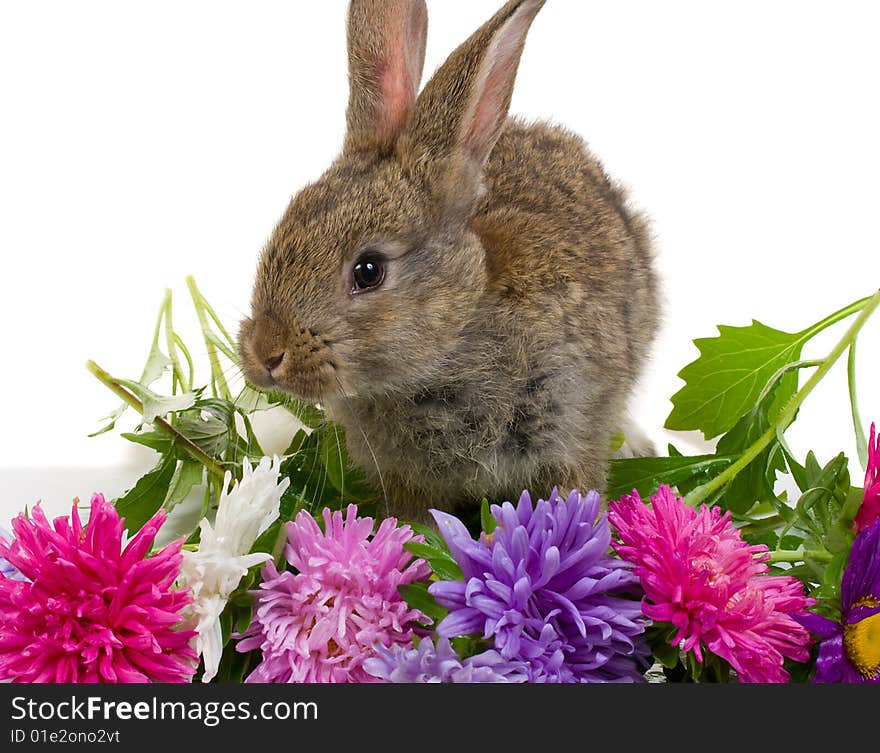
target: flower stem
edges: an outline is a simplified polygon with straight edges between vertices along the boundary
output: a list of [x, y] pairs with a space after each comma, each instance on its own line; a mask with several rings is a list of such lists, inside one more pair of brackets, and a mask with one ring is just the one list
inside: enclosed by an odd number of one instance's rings
[[821, 321], [813, 325], [800, 333], [804, 340], [808, 340], [837, 323], [863, 310], [877, 295], [864, 298], [849, 305], [830, 315]]
[[785, 562], [789, 563], [800, 562], [810, 559], [826, 562], [830, 562], [832, 558], [831, 554], [824, 550], [807, 550], [800, 548], [796, 550], [778, 550], [769, 552], [769, 557], [768, 562], [773, 563]]
[[867, 441], [858, 406], [856, 386], [856, 342], [850, 344], [847, 367], [848, 377], [848, 385], [852, 417], [859, 461], [863, 471], [868, 468], [868, 454]]
[[[183, 392], [188, 391], [184, 376], [183, 368], [178, 355], [173, 327], [172, 308], [172, 291], [168, 288], [165, 293], [165, 298], [163, 304], [164, 319], [165, 323], [166, 345], [169, 357], [172, 362], [172, 395], [176, 394], [178, 385]], [[188, 390], [192, 389], [191, 383]]]
[[[207, 351], [212, 373], [212, 385], [214, 396], [231, 401], [232, 396], [219, 361], [217, 349], [217, 339], [211, 330], [208, 320], [207, 303], [196, 286], [195, 279], [189, 275], [186, 280], [201, 328]], [[217, 316], [210, 310], [211, 316], [217, 324]], [[228, 333], [220, 327], [224, 335], [229, 339]]]
[[[188, 438], [163, 419], [157, 417], [153, 422], [154, 429], [171, 437], [194, 459], [203, 464], [210, 474], [223, 483], [225, 476], [225, 470], [211, 457]], [[111, 375], [104, 370], [93, 361], [88, 361], [86, 367], [93, 375], [131, 407], [143, 414], [143, 403], [134, 395], [115, 381]]]
[[873, 296], [838, 312], [812, 328], [813, 334], [855, 312], [857, 305], [861, 305], [861, 312], [842, 338], [804, 385], [792, 398], [763, 435], [744, 452], [738, 460], [713, 479], [690, 492], [685, 498], [687, 504], [696, 507], [712, 494], [725, 486], [739, 473], [755, 460], [777, 435], [783, 433], [792, 422], [802, 404], [813, 390], [854, 342], [864, 325], [880, 304], [880, 289]]

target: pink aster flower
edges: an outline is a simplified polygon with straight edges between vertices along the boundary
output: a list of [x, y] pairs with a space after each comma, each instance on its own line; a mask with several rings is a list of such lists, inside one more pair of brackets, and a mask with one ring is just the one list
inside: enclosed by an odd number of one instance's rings
[[687, 652], [692, 650], [699, 661], [703, 662], [703, 647], [730, 663], [743, 682], [788, 682], [789, 675], [782, 667], [785, 657], [802, 662], [808, 660], [809, 633], [794, 619], [816, 602], [804, 594], [801, 582], [790, 576], [767, 576], [767, 546], [750, 546], [730, 522], [730, 514], [703, 505], [699, 511], [686, 505], [668, 486], [662, 486], [651, 499], [651, 507], [646, 506], [636, 493], [611, 504], [609, 517], [622, 542], [613, 546], [622, 558], [635, 564], [634, 572], [641, 580], [646, 595], [642, 612], [654, 621], [671, 623], [678, 630], [670, 643]]
[[57, 517], [51, 525], [38, 505], [28, 517], [21, 513], [13, 522], [15, 538], [10, 542], [0, 539], [0, 555], [17, 568], [27, 581], [0, 578], [0, 679], [34, 683], [60, 682], [101, 683], [187, 682], [195, 671], [196, 656], [189, 644], [195, 632], [179, 629], [182, 609], [191, 601], [188, 593], [171, 588], [180, 572], [182, 541], [171, 544], [152, 556], [147, 556], [166, 515], [161, 510], [122, 548], [124, 526], [115, 508], [99, 494], [92, 498], [89, 520], [83, 527], [75, 503], [70, 517]]
[[237, 651], [262, 650], [262, 661], [249, 676], [246, 682], [306, 683], [311, 682], [378, 682], [363, 667], [365, 660], [376, 655], [376, 646], [411, 645], [414, 627], [428, 619], [420, 612], [409, 608], [400, 595], [397, 587], [427, 578], [431, 571], [423, 560], [414, 558], [403, 546], [410, 541], [420, 541], [408, 526], [398, 527], [394, 518], [384, 520], [373, 536], [373, 519], [357, 517], [357, 507], [350, 504], [345, 514], [324, 509], [324, 532], [310, 514], [302, 511], [288, 526], [287, 560], [296, 571], [279, 572], [272, 561], [265, 566], [251, 625], [237, 645]]
[[876, 427], [872, 423], [870, 431], [870, 437], [868, 445], [868, 465], [865, 476], [863, 501], [855, 518], [855, 527], [858, 532], [864, 531], [880, 518], [880, 437], [876, 433]]

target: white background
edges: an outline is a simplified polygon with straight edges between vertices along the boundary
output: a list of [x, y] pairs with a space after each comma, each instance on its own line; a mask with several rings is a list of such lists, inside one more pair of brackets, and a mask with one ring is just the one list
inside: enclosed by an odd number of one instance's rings
[[[87, 439], [118, 401], [83, 368], [90, 357], [116, 376], [139, 377], [163, 290], [174, 289], [178, 326], [191, 344], [198, 342], [183, 278], [191, 272], [231, 329], [246, 310], [258, 252], [293, 192], [322, 173], [341, 145], [347, 92], [343, 0], [328, 2], [83, 2], [0, 2], [0, 320], [2, 328], [0, 459], [0, 521], [42, 497], [52, 512], [99, 489], [111, 497], [132, 484], [153, 459], [113, 434]], [[549, 0], [532, 29], [522, 64], [512, 111], [533, 118], [551, 118], [583, 134], [612, 175], [630, 188], [633, 201], [653, 218], [664, 291], [665, 324], [651, 365], [633, 364], [644, 373], [635, 410], [637, 420], [660, 444], [672, 437], [661, 428], [680, 383], [675, 374], [696, 355], [691, 339], [715, 335], [714, 324], [747, 325], [751, 318], [795, 332], [880, 286], [876, 221], [880, 195], [880, 109], [878, 95], [880, 5], [873, 2], [686, 2]], [[814, 448], [824, 461], [842, 448], [855, 458], [843, 363], [809, 400], [789, 438], [796, 452]], [[427, 73], [498, 8], [501, 0], [432, 0]], [[864, 331], [859, 366], [863, 417], [880, 419], [880, 320]], [[824, 355], [836, 334], [811, 346], [807, 356]], [[674, 438], [683, 448], [700, 448], [695, 438]]]

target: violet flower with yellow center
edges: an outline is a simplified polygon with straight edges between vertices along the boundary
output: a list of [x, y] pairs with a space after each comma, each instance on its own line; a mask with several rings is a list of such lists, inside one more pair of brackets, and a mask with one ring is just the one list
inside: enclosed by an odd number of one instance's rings
[[822, 640], [819, 650], [813, 682], [820, 683], [880, 683], [880, 518], [858, 535], [851, 550], [849, 563], [843, 577], [841, 587], [841, 620], [836, 622], [816, 614], [795, 617], [799, 622]]

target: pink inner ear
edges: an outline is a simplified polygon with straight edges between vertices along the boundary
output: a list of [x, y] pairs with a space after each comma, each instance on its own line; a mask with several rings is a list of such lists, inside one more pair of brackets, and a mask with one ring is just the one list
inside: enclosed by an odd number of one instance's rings
[[403, 3], [403, 15], [390, 17], [386, 25], [384, 39], [384, 57], [380, 62], [379, 80], [380, 112], [380, 122], [387, 135], [392, 135], [402, 129], [416, 101], [424, 60], [427, 29], [427, 11], [424, 2]]
[[[395, 133], [402, 128], [404, 124], [415, 99], [415, 89], [404, 57], [398, 54], [385, 61], [380, 72], [380, 89], [382, 101], [380, 105], [382, 113], [382, 130], [389, 134]], [[403, 50], [402, 41], [397, 33], [390, 41], [389, 50]]]
[[470, 127], [465, 135], [465, 144], [473, 152], [478, 153], [485, 151], [486, 141], [492, 139], [495, 131], [506, 116], [505, 101], [506, 84], [509, 77], [509, 72], [496, 66], [491, 71], [485, 82], [483, 92], [477, 104]]
[[486, 159], [507, 116], [519, 60], [525, 37], [535, 15], [523, 7], [497, 32], [483, 64], [482, 82], [478, 80], [474, 95], [477, 99], [471, 122], [465, 134], [464, 141], [465, 147], [482, 159]]

